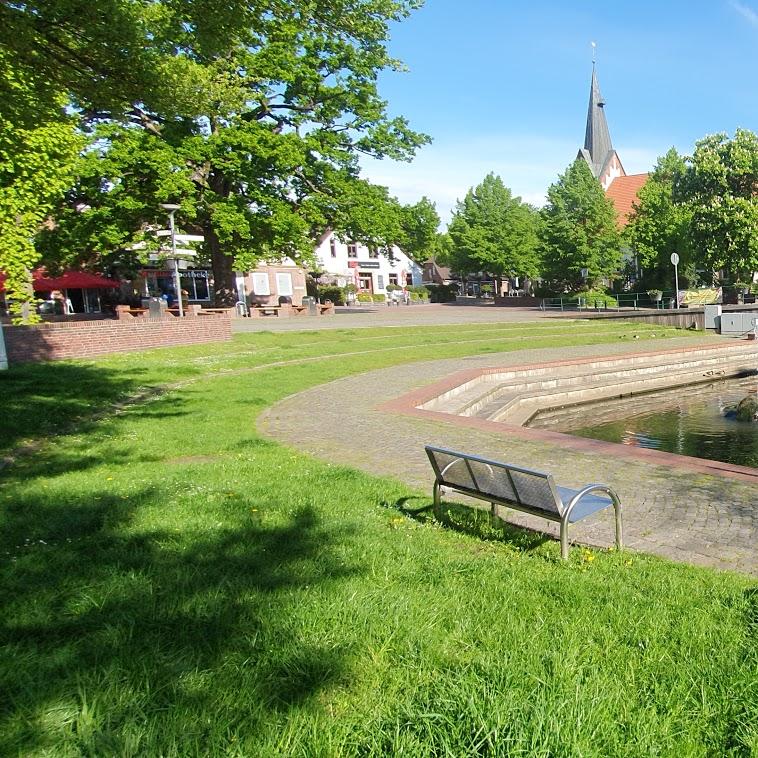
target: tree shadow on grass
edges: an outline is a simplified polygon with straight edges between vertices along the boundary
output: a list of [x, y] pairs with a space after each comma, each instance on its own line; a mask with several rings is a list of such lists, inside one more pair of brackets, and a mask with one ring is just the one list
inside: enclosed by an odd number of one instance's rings
[[0, 430], [0, 451], [9, 451], [22, 442], [71, 431], [76, 426], [77, 431], [86, 431], [86, 422], [116, 403], [145, 389], [145, 371], [137, 367], [116, 370], [94, 365], [79, 365], [62, 362], [21, 365], [0, 373], [0, 415], [2, 419]]
[[487, 510], [456, 503], [443, 501], [436, 509], [433, 503], [408, 508], [408, 503], [415, 500], [423, 502], [427, 498], [411, 497], [403, 497], [390, 506], [423, 523], [433, 520], [446, 528], [486, 541], [501, 542], [523, 552], [531, 552], [552, 541], [549, 536], [537, 531], [511, 524], [501, 518], [495, 517]]
[[[337, 646], [324, 647], [302, 639], [302, 624], [292, 620], [312, 593], [363, 572], [363, 567], [339, 561], [334, 549], [348, 536], [342, 528], [324, 525], [314, 508], [304, 507], [270, 525], [251, 514], [239, 517], [240, 525], [199, 531], [137, 528], [139, 510], [156, 504], [157, 493], [146, 488], [124, 500], [105, 491], [87, 502], [52, 498], [47, 502], [19, 499], [5, 511], [0, 527], [0, 580], [4, 589], [0, 609], [0, 754], [25, 754], [47, 749], [95, 754], [126, 754], [126, 732], [150, 721], [151, 743], [140, 746], [139, 754], [157, 754], [181, 733], [164, 734], [161, 714], [184, 713], [183, 723], [211, 733], [224, 710], [236, 707], [238, 694], [246, 704], [255, 703], [259, 712], [246, 715], [248, 730], [267, 714], [305, 701], [331, 682], [346, 676], [350, 652]], [[84, 730], [83, 715], [97, 703], [100, 716]]]

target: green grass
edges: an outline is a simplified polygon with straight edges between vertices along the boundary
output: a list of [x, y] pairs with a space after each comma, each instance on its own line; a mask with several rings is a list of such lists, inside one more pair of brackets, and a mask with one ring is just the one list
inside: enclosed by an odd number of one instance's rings
[[[443, 515], [408, 517], [398, 505], [428, 505], [430, 493], [321, 462], [256, 436], [256, 414], [283, 396], [339, 376], [411, 360], [545, 346], [671, 335], [660, 328], [562, 322], [557, 324], [446, 328], [442, 338], [426, 328], [237, 336], [232, 343], [16, 369], [0, 376], [3, 418], [0, 441], [7, 452], [40, 433], [67, 431], [4, 471], [0, 480], [0, 754], [65, 756], [596, 755], [749, 755], [758, 753], [758, 587], [748, 579], [630, 554], [574, 549], [569, 563], [559, 562], [557, 544], [517, 530], [497, 528], [479, 514], [450, 506]], [[105, 411], [123, 398], [178, 382], [174, 389], [113, 414]]]

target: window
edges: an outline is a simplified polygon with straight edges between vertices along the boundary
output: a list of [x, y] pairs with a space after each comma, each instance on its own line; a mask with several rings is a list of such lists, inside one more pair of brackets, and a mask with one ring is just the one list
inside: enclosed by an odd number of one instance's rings
[[413, 286], [413, 278], [412, 274], [408, 273], [410, 274], [406, 274], [406, 285], [409, 286]]
[[357, 250], [357, 243], [349, 243], [347, 246], [347, 252], [348, 258], [357, 258], [358, 253]]
[[252, 273], [253, 289], [253, 293], [256, 295], [265, 296], [270, 295], [269, 277], [267, 273]]
[[206, 301], [210, 300], [209, 276], [207, 270], [186, 270], [181, 273], [180, 281], [181, 289], [186, 290], [187, 294], [189, 300], [202, 301]]
[[398, 274], [394, 273], [390, 273], [389, 276], [389, 284], [392, 285], [397, 285], [399, 284], [398, 279]]
[[368, 273], [359, 273], [359, 290], [362, 292], [373, 292], [372, 274]]
[[380, 274], [378, 275], [377, 276], [377, 288], [380, 290], [384, 289], [384, 276]]
[[277, 290], [279, 295], [282, 296], [292, 296], [293, 294], [292, 277], [290, 273], [276, 273]]
[[368, 254], [370, 259], [375, 259], [379, 257], [379, 253], [377, 248], [375, 246], [371, 246], [370, 248], [369, 246], [369, 252]]
[[336, 258], [337, 254], [336, 243], [335, 237], [331, 237], [330, 240], [330, 250], [331, 256], [332, 258]]

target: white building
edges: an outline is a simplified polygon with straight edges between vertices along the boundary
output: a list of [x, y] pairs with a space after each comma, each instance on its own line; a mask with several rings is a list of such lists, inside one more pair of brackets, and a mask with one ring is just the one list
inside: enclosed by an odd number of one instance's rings
[[389, 255], [358, 243], [342, 242], [333, 232], [327, 232], [320, 238], [315, 251], [317, 260], [324, 271], [334, 276], [340, 286], [351, 283], [355, 284], [358, 293], [387, 294], [386, 286], [392, 284], [403, 287], [422, 284], [422, 268], [408, 257], [399, 247], [393, 246]]

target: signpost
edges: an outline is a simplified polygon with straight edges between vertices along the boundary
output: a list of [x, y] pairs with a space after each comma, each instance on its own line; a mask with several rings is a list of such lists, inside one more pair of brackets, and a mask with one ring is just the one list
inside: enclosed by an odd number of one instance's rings
[[675, 296], [676, 308], [679, 309], [679, 299], [678, 294], [679, 290], [678, 277], [678, 264], [680, 259], [678, 254], [675, 252], [670, 255], [671, 262], [674, 267], [675, 275]]
[[179, 256], [186, 257], [191, 257], [196, 254], [193, 250], [185, 248], [177, 249], [176, 244], [178, 242], [187, 243], [204, 241], [204, 237], [200, 235], [177, 234], [175, 229], [174, 216], [176, 210], [179, 210], [180, 206], [175, 204], [165, 203], [160, 206], [169, 212], [169, 230], [159, 230], [155, 233], [159, 237], [170, 237], [171, 241], [171, 248], [170, 257], [173, 262], [174, 284], [179, 310], [179, 316], [183, 318], [184, 314], [180, 277], [179, 271], [180, 267], [180, 260]]

